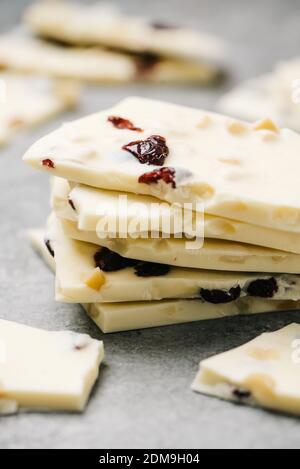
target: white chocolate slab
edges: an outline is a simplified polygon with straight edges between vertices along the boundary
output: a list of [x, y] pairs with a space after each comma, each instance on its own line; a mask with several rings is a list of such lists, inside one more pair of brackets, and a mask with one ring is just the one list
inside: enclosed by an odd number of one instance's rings
[[203, 246], [199, 249], [186, 249], [185, 242], [181, 239], [172, 238], [166, 239], [133, 239], [129, 238], [125, 239], [115, 239], [105, 238], [99, 239], [95, 232], [78, 230], [76, 223], [65, 219], [60, 219], [60, 222], [66, 235], [71, 238], [93, 244], [106, 247], [118, 253], [124, 257], [135, 259], [141, 259], [150, 262], [157, 262], [179, 267], [187, 267], [195, 269], [205, 269], [217, 271], [290, 273], [298, 274], [300, 270], [299, 265], [299, 255], [281, 251], [276, 251], [271, 249], [226, 241], [209, 239], [205, 241]]
[[277, 64], [273, 72], [267, 75], [245, 81], [235, 88], [226, 94], [219, 100], [218, 107], [221, 112], [240, 118], [251, 121], [261, 119], [267, 116], [275, 120], [281, 126], [288, 127], [298, 131], [300, 130], [299, 86], [296, 81], [300, 75], [300, 63], [298, 58], [290, 61]]
[[224, 399], [290, 413], [300, 415], [300, 399], [299, 348], [300, 324], [291, 324], [275, 332], [263, 334], [251, 341], [240, 347], [204, 360], [200, 364], [200, 370], [192, 386], [194, 391], [218, 397]]
[[104, 356], [104, 350], [103, 343], [93, 339], [87, 335], [70, 332], [50, 332], [7, 321], [0, 320], [0, 413], [14, 413], [19, 409], [83, 411], [85, 407], [93, 386], [98, 376], [99, 366]]
[[213, 65], [192, 61], [163, 58], [159, 59], [154, 63], [147, 66], [146, 61], [143, 67], [143, 59], [137, 57], [99, 48], [65, 47], [37, 39], [24, 32], [15, 32], [0, 36], [0, 66], [20, 72], [51, 76], [55, 78], [64, 78], [97, 83], [124, 83], [136, 81], [187, 83], [205, 83], [216, 79], [220, 71]]
[[[119, 195], [125, 195], [116, 192], [98, 189], [87, 186], [77, 185], [72, 189], [67, 181], [61, 178], [53, 178], [51, 199], [52, 207], [58, 217], [77, 222], [78, 230], [95, 231], [100, 238], [111, 237], [121, 237], [122, 233], [120, 229], [121, 226], [130, 227], [130, 232], [134, 239], [148, 234], [144, 227], [158, 226], [160, 233], [167, 235], [177, 233], [176, 226], [174, 222], [174, 216], [179, 209], [174, 205], [166, 208], [166, 204], [160, 204], [158, 200], [148, 196], [136, 195], [128, 193], [126, 201], [127, 211], [121, 210]], [[204, 238], [220, 239], [256, 245], [300, 254], [300, 237], [297, 233], [281, 231], [206, 214], [201, 220]], [[192, 212], [191, 223], [185, 223], [184, 230], [185, 234], [194, 236], [196, 223], [195, 212]], [[156, 203], [159, 211], [151, 211], [151, 203]], [[116, 232], [110, 233], [109, 226], [116, 226]], [[139, 224], [133, 223], [136, 217], [140, 220]], [[71, 199], [75, 210], [69, 205]], [[170, 223], [165, 223], [166, 215]], [[143, 204], [142, 210], [138, 208]], [[112, 223], [116, 219], [116, 224]]]
[[[198, 298], [210, 302], [215, 301], [207, 299], [207, 290], [227, 292], [236, 288], [240, 290], [237, 297], [247, 296], [253, 281], [260, 280], [268, 280], [274, 274], [250, 274], [231, 272], [210, 271], [199, 269], [192, 269], [172, 267], [169, 272], [162, 275], [143, 277], [137, 276], [134, 267], [129, 267], [118, 271], [110, 272], [97, 270], [96, 277], [100, 283], [90, 285], [90, 279], [94, 279], [95, 267], [94, 255], [99, 251], [99, 246], [70, 239], [64, 234], [58, 221], [51, 217], [49, 221], [52, 234], [47, 234], [52, 249], [55, 253], [56, 273], [56, 297], [57, 301], [86, 303], [107, 302], [152, 301], [177, 298], [187, 299]], [[276, 283], [277, 288], [269, 298], [275, 300], [300, 300], [300, 277], [295, 275], [279, 275], [272, 278]], [[264, 296], [259, 292], [256, 296]]]
[[147, 19], [122, 14], [116, 7], [111, 4], [80, 5], [73, 2], [61, 1], [49, 1], [35, 3], [28, 10], [25, 16], [25, 21], [33, 32], [45, 37], [61, 40], [76, 45], [100, 45], [142, 53], [151, 53], [167, 56], [213, 60], [219, 59], [224, 52], [224, 43], [214, 37], [181, 27], [156, 27]]
[[[112, 190], [150, 195], [172, 203], [194, 203], [197, 210], [205, 208], [205, 213], [290, 232], [300, 232], [300, 188], [298, 180], [300, 136], [286, 128], [276, 131], [258, 128], [242, 123], [234, 123], [224, 116], [139, 98], [128, 98], [113, 108], [69, 124], [39, 141], [30, 148], [24, 157], [25, 161], [37, 169], [45, 170], [54, 175], [91, 186]], [[123, 146], [137, 140], [145, 140], [152, 135], [162, 135], [165, 139], [170, 152], [164, 163], [164, 167], [172, 167], [175, 171], [176, 188], [162, 181], [150, 184], [139, 182], [140, 176], [162, 167], [143, 164], [128, 151], [122, 150]], [[111, 116], [120, 116], [129, 120], [145, 131], [139, 132], [115, 128], [107, 119]], [[46, 155], [52, 160], [52, 168], [43, 164]]]
[[[121, 303], [102, 303], [86, 304], [82, 305], [88, 315], [104, 333], [111, 333], [137, 329], [148, 328], [205, 320], [216, 319], [228, 316], [269, 312], [274, 311], [283, 311], [299, 309], [300, 305], [300, 301], [270, 301], [262, 298], [244, 297], [232, 303], [214, 305], [209, 303], [204, 303], [200, 300], [174, 300], [152, 301]], [[29, 235], [33, 247], [43, 258], [46, 264], [54, 271], [55, 269], [55, 262], [46, 247], [44, 242], [45, 232], [41, 230], [32, 230]]]
[[67, 109], [76, 105], [79, 97], [79, 88], [70, 82], [59, 81], [55, 81], [45, 78], [38, 78], [6, 72], [0, 72], [0, 146], [5, 144], [11, 140], [14, 135], [24, 129], [30, 128], [39, 124], [48, 119], [53, 117]]

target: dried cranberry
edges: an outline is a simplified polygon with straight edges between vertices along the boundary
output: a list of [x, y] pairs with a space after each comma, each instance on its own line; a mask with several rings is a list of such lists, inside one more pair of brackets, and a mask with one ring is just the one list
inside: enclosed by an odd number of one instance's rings
[[278, 290], [278, 285], [276, 279], [272, 277], [268, 279], [258, 279], [253, 281], [248, 285], [247, 290], [248, 295], [257, 297], [268, 298], [272, 298], [274, 295]]
[[241, 293], [241, 290], [240, 286], [236, 286], [238, 287], [233, 287], [228, 290], [228, 291], [216, 289], [208, 290], [210, 289], [203, 289], [203, 287], [200, 291], [200, 294], [203, 300], [207, 302], [215, 304], [228, 303], [234, 301], [239, 297]]
[[42, 161], [42, 165], [47, 167], [51, 169], [54, 169], [55, 167], [54, 162], [50, 159], [45, 159]]
[[134, 141], [127, 144], [122, 147], [125, 150], [129, 152], [138, 159], [141, 164], [147, 164], [152, 165], [163, 166], [165, 160], [169, 154], [169, 149], [166, 144], [166, 140], [164, 137], [157, 135], [153, 135], [145, 140]]
[[141, 78], [148, 73], [151, 73], [156, 66], [160, 61], [160, 59], [157, 55], [149, 53], [143, 53], [145, 54], [140, 54], [136, 56], [136, 64], [137, 78], [141, 77]]
[[250, 397], [251, 396], [251, 392], [249, 391], [237, 388], [234, 388], [232, 391], [233, 396], [239, 399], [245, 399]]
[[129, 120], [125, 119], [121, 117], [115, 116], [109, 116], [108, 119], [108, 121], [112, 123], [116, 128], [121, 129], [126, 129], [139, 132], [142, 132], [142, 129], [138, 127], [135, 127], [133, 123]]
[[128, 267], [132, 267], [136, 265], [138, 261], [131, 259], [126, 258], [112, 251], [107, 248], [102, 248], [94, 254], [94, 258], [96, 267], [99, 267], [102, 271], [109, 272], [118, 271], [124, 269]]
[[45, 239], [45, 244], [50, 254], [53, 258], [55, 257], [55, 253], [52, 247], [51, 242], [49, 239]]
[[152, 171], [144, 174], [139, 177], [138, 182], [141, 183], [150, 184], [154, 183], [157, 184], [159, 180], [163, 181], [167, 184], [171, 184], [173, 188], [176, 188], [175, 173], [175, 169], [167, 167], [161, 169]]
[[150, 277], [163, 276], [169, 273], [171, 269], [169, 265], [155, 263], [149, 262], [139, 262], [135, 267], [135, 274], [139, 277]]
[[74, 203], [72, 199], [69, 198], [68, 201], [69, 204], [74, 211], [76, 211], [76, 208]]

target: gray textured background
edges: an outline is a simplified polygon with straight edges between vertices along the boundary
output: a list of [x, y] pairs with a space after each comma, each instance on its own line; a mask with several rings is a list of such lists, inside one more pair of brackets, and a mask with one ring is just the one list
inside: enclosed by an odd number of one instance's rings
[[[238, 406], [192, 393], [189, 389], [200, 359], [240, 344], [267, 330], [274, 330], [292, 321], [300, 320], [300, 313], [270, 314], [252, 318], [243, 317], [103, 336], [78, 306], [56, 304], [53, 299], [53, 277], [29, 247], [25, 234], [27, 228], [42, 225], [49, 211], [47, 178], [25, 166], [20, 157], [33, 141], [58, 126], [59, 122], [109, 106], [127, 95], [137, 94], [213, 109], [217, 98], [228, 88], [242, 79], [270, 70], [275, 61], [297, 55], [300, 41], [300, 3], [296, 0], [197, 0], [150, 0], [120, 1], [129, 11], [191, 25], [219, 35], [231, 42], [231, 53], [227, 59], [229, 78], [226, 84], [216, 89], [183, 88], [148, 86], [107, 87], [86, 90], [81, 110], [19, 138], [8, 148], [0, 151], [0, 208], [1, 212], [0, 235], [0, 317], [48, 329], [69, 329], [88, 333], [97, 338], [104, 338], [106, 347], [106, 362], [86, 412], [82, 415], [54, 414], [26, 414], [0, 418], [0, 448], [140, 448], [216, 448], [300, 448], [300, 420], [260, 410]], [[4, 30], [15, 24], [28, 0], [0, 0], [0, 27]]]

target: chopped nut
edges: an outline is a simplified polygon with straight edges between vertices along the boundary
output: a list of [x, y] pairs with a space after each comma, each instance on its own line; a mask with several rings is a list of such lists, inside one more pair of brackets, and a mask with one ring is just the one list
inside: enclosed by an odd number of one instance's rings
[[104, 284], [105, 282], [105, 277], [101, 270], [99, 268], [95, 268], [91, 276], [85, 281], [85, 284], [89, 287], [97, 291], [99, 291]]
[[240, 134], [246, 131], [246, 125], [242, 122], [234, 120], [230, 120], [228, 123], [227, 128], [230, 133], [235, 134]]
[[279, 358], [279, 354], [277, 350], [275, 349], [265, 349], [257, 347], [253, 347], [248, 351], [248, 355], [253, 358], [260, 361], [265, 361], [277, 359]]
[[255, 122], [253, 127], [254, 129], [255, 130], [268, 130], [274, 132], [279, 132], [280, 129], [279, 128], [271, 119], [267, 118], [264, 119], [259, 121]]
[[212, 121], [210, 117], [211, 116], [205, 115], [203, 117], [197, 125], [197, 127], [201, 129], [204, 128], [205, 128], [210, 125]]

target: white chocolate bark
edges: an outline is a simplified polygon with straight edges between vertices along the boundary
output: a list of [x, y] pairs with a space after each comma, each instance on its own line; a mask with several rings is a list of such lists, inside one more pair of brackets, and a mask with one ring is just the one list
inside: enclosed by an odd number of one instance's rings
[[0, 320], [0, 413], [14, 413], [20, 408], [39, 410], [52, 410], [83, 411], [85, 407], [93, 386], [98, 376], [99, 366], [104, 356], [104, 350], [103, 343], [93, 339], [87, 335], [70, 332], [50, 332], [7, 321]]
[[[77, 222], [78, 230], [95, 231], [101, 239], [114, 236], [118, 239], [122, 234], [120, 227], [128, 227], [132, 236], [136, 238], [149, 234], [145, 227], [157, 226], [160, 233], [166, 235], [183, 232], [175, 229], [174, 216], [179, 209], [176, 205], [168, 206], [149, 196], [126, 194], [126, 212], [120, 209], [120, 193], [93, 188], [88, 186], [76, 185], [72, 189], [66, 180], [59, 178], [53, 178], [51, 199], [52, 207], [58, 217]], [[201, 222], [204, 238], [220, 239], [255, 245], [300, 254], [300, 237], [298, 233], [281, 231], [206, 214]], [[195, 212], [192, 212], [191, 222], [184, 225], [184, 233], [195, 236]], [[151, 211], [151, 203], [157, 203], [158, 211]], [[109, 229], [110, 225], [117, 230], [112, 234]], [[169, 217], [170, 223], [165, 223], [165, 216]], [[136, 217], [140, 220], [139, 224], [133, 223]], [[191, 267], [187, 264], [182, 266]], [[74, 208], [70, 204], [71, 200]], [[117, 220], [116, 225], [113, 221]]]
[[216, 79], [219, 74], [218, 69], [212, 65], [194, 61], [180, 60], [165, 58], [158, 59], [155, 63], [143, 66], [143, 59], [137, 57], [99, 48], [85, 48], [65, 47], [40, 40], [24, 33], [16, 32], [0, 36], [0, 63], [2, 67], [25, 73], [31, 73], [51, 76], [55, 78], [64, 78], [97, 83], [123, 83], [135, 81], [167, 82], [206, 83]]
[[152, 301], [173, 298], [181, 298], [185, 299], [198, 298], [212, 303], [216, 300], [208, 298], [209, 292], [216, 291], [229, 292], [238, 288], [237, 294], [234, 290], [230, 299], [218, 300], [220, 302], [234, 301], [241, 296], [263, 296], [264, 293], [256, 293], [251, 290], [253, 282], [273, 279], [277, 287], [269, 294], [269, 298], [275, 300], [300, 300], [300, 278], [295, 275], [282, 275], [274, 277], [270, 274], [259, 274], [212, 271], [173, 267], [162, 275], [145, 276], [138, 276], [135, 267], [128, 267], [113, 272], [103, 271], [96, 267], [94, 255], [102, 250], [96, 245], [71, 239], [64, 234], [57, 220], [51, 219], [50, 222], [52, 234], [46, 235], [55, 254], [56, 272], [56, 300], [65, 302], [86, 303], [107, 302]]
[[79, 88], [70, 82], [65, 82], [55, 81], [45, 78], [38, 78], [6, 72], [0, 72], [0, 146], [11, 140], [14, 135], [24, 129], [35, 126], [52, 117], [73, 106], [77, 103], [79, 96]]
[[195, 391], [225, 399], [247, 404], [259, 406], [274, 410], [300, 415], [300, 399], [299, 348], [300, 324], [291, 324], [275, 332], [263, 334], [242, 346], [202, 361], [200, 365], [200, 370], [192, 386]]
[[[165, 103], [137, 98], [128, 98], [113, 108], [69, 124], [42, 139], [31, 147], [23, 158], [34, 167], [79, 183], [111, 190], [151, 195], [169, 202], [194, 203], [197, 210], [205, 209], [205, 213], [290, 232], [300, 232], [300, 189], [298, 178], [300, 136], [287, 129], [270, 129], [270, 122], [265, 122], [258, 128], [241, 122], [233, 122], [227, 117]], [[162, 167], [143, 164], [128, 151], [121, 148], [136, 140], [144, 140], [153, 135], [159, 135], [165, 138], [169, 153], [163, 165], [174, 169], [176, 187], [161, 180], [157, 183], [148, 183], [139, 182], [140, 177]], [[107, 120], [111, 116], [121, 116], [141, 128], [143, 132], [120, 129]], [[52, 161], [51, 167], [44, 164], [45, 154]]]
[[210, 60], [215, 60], [220, 58], [224, 51], [224, 44], [219, 39], [182, 27], [156, 27], [147, 19], [124, 15], [112, 5], [95, 4], [90, 6], [64, 1], [46, 1], [33, 4], [28, 10], [25, 16], [25, 21], [31, 30], [39, 35], [64, 41], [76, 45], [103, 45], [119, 49], [123, 49], [135, 52], [189, 58], [198, 58]]
[[218, 106], [221, 112], [251, 121], [261, 119], [267, 116], [275, 120], [281, 126], [291, 128], [298, 131], [300, 130], [299, 89], [300, 63], [299, 59], [295, 59], [277, 64], [273, 72], [267, 75], [252, 79], [246, 81], [224, 95], [219, 101]]
[[150, 262], [156, 262], [181, 267], [187, 267], [195, 269], [206, 269], [218, 271], [252, 272], [292, 273], [296, 274], [300, 273], [299, 255], [271, 249], [226, 241], [209, 239], [205, 241], [203, 246], [199, 249], [186, 249], [185, 240], [173, 238], [165, 239], [133, 239], [129, 238], [125, 239], [116, 239], [104, 238], [100, 239], [94, 231], [88, 231], [78, 230], [76, 223], [65, 219], [60, 219], [60, 222], [66, 235], [71, 238], [109, 248], [113, 251], [118, 253], [124, 257], [135, 259], [139, 259]]
[[[86, 312], [100, 329], [105, 333], [110, 333], [138, 329], [164, 326], [189, 322], [222, 318], [228, 316], [248, 314], [262, 313], [274, 311], [285, 311], [299, 309], [300, 305], [300, 301], [283, 301], [275, 300], [271, 301], [263, 298], [243, 297], [233, 303], [221, 304], [211, 304], [197, 299], [187, 300], [172, 300], [119, 303], [104, 303], [84, 304], [82, 305]], [[41, 230], [32, 230], [30, 233], [30, 239], [33, 247], [43, 258], [47, 265], [54, 271], [55, 269], [55, 263], [53, 258], [47, 249], [44, 242], [45, 232]]]

